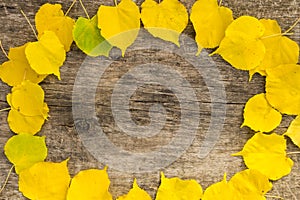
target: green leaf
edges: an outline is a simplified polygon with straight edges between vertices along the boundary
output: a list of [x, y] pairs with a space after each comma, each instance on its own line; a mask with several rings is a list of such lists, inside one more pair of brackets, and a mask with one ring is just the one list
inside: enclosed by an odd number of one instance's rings
[[81, 17], [79, 17], [75, 24], [73, 31], [73, 38], [78, 48], [88, 55], [93, 57], [102, 55], [107, 56], [108, 56], [110, 51], [112, 47], [102, 36], [100, 33], [100, 29], [97, 26], [98, 22], [97, 15], [92, 18], [93, 19], [88, 19]]
[[45, 142], [45, 137], [34, 136], [30, 134], [24, 134], [24, 133], [12, 137], [8, 140], [4, 148], [5, 155], [6, 155], [10, 162], [14, 164], [16, 171], [17, 175], [18, 174], [23, 170], [28, 168], [35, 164], [35, 163], [44, 161], [47, 156], [47, 148]]

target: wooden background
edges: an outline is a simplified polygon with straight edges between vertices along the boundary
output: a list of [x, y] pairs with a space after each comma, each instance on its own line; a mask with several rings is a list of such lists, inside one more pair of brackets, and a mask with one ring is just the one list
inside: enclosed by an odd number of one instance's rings
[[[186, 153], [175, 162], [163, 170], [167, 177], [176, 176], [187, 179], [193, 178], [199, 181], [204, 189], [213, 183], [221, 180], [225, 171], [230, 179], [235, 172], [245, 169], [242, 159], [229, 156], [235, 152], [240, 151], [245, 143], [253, 134], [248, 128], [241, 128], [243, 107], [246, 101], [255, 94], [264, 92], [264, 78], [258, 75], [254, 76], [253, 81], [249, 83], [247, 72], [235, 70], [217, 56], [212, 57], [220, 71], [226, 89], [227, 101], [227, 113], [224, 128], [218, 141], [212, 152], [205, 159], [199, 159], [196, 154], [204, 132], [208, 127], [210, 115], [210, 108], [208, 91], [202, 77], [197, 74], [193, 68], [174, 55], [146, 51], [144, 52], [131, 52], [117, 62], [103, 78], [104, 85], [98, 87], [98, 92], [102, 92], [102, 96], [97, 95], [97, 110], [104, 130], [112, 141], [128, 150], [138, 151], [150, 150], [162, 144], [166, 141], [164, 137], [158, 136], [151, 140], [137, 142], [133, 139], [127, 138], [120, 140], [111, 114], [109, 97], [116, 77], [120, 77], [133, 65], [137, 63], [146, 63], [150, 60], [159, 60], [171, 66], [177, 67], [187, 78], [195, 89], [201, 108], [202, 115], [201, 122], [196, 139]], [[46, 94], [45, 100], [50, 108], [50, 118], [43, 127], [40, 135], [46, 135], [49, 152], [47, 160], [58, 162], [70, 157], [68, 166], [72, 176], [81, 170], [91, 168], [103, 168], [103, 164], [94, 159], [82, 144], [74, 128], [74, 122], [72, 116], [72, 90], [77, 71], [86, 56], [73, 44], [71, 50], [67, 55], [67, 59], [61, 70], [61, 81], [57, 80], [54, 76], [50, 76], [41, 84]], [[19, 46], [29, 41], [35, 41], [33, 33], [20, 12], [20, 7], [26, 14], [34, 24], [34, 15], [42, 4], [48, 2], [44, 0], [19, 1], [9, 0], [0, 0], [0, 38], [6, 51], [11, 47]], [[236, 18], [242, 15], [250, 15], [260, 18], [276, 18], [284, 31], [299, 17], [299, 0], [226, 0], [222, 3], [231, 8]], [[166, 93], [157, 85], [139, 90], [131, 100], [133, 119], [139, 124], [145, 124], [149, 123], [148, 108], [152, 103], [161, 102], [167, 106], [169, 120], [164, 129], [167, 133], [171, 133], [179, 122], [176, 117], [180, 111], [178, 103], [172, 94]], [[111, 191], [114, 197], [126, 193], [130, 189], [133, 178], [137, 177], [139, 185], [154, 197], [159, 181], [159, 172], [137, 174], [125, 173], [109, 169], [108, 172], [111, 179]], [[274, 188], [269, 194], [293, 200], [300, 199], [300, 176], [299, 155], [291, 155], [295, 163], [291, 174], [274, 183]], [[18, 191], [18, 178], [14, 172], [9, 179], [8, 183], [0, 198], [9, 200], [26, 199]], [[13, 135], [10, 131], [6, 122], [7, 112], [2, 112], [0, 116], [0, 148], [2, 150], [7, 139]], [[113, 5], [113, 1], [98, 0], [100, 1], [83, 0], [91, 17], [95, 14], [100, 4]], [[0, 181], [3, 182], [11, 166], [1, 150], [0, 157]], [[10, 92], [10, 87], [0, 82], [0, 109], [8, 107], [5, 100], [6, 94]], [[79, 16], [85, 16], [78, 2], [71, 11], [70, 16], [75, 19]], [[283, 122], [277, 130], [278, 133], [284, 133], [292, 117], [285, 116]], [[61, 3], [65, 12], [73, 1], [51, 0], [50, 3]], [[300, 24], [294, 30], [295, 34], [290, 37], [299, 43], [300, 33]], [[191, 37], [195, 35], [190, 21], [184, 33]], [[189, 10], [195, 1], [188, 0], [181, 1]], [[287, 151], [300, 151], [289, 142]], [[6, 61], [5, 56], [0, 53], [0, 63]], [[136, 4], [141, 5], [142, 1], [138, 0]], [[166, 135], [172, 138], [172, 133]]]

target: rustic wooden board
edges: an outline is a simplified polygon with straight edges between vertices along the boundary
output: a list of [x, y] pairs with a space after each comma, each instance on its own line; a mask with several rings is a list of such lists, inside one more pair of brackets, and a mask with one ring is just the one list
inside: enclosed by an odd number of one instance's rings
[[[161, 86], [156, 85], [141, 87], [132, 98], [130, 104], [132, 108], [132, 117], [139, 125], [147, 125], [149, 121], [148, 109], [154, 102], [161, 102], [167, 109], [168, 120], [163, 130], [163, 134], [143, 140], [131, 138], [120, 132], [115, 123], [110, 108], [110, 98], [115, 82], [134, 65], [155, 61], [175, 68], [183, 74], [195, 90], [200, 106], [201, 122], [195, 139], [192, 144], [182, 156], [163, 170], [168, 177], [177, 176], [188, 179], [193, 178], [199, 181], [204, 188], [222, 179], [224, 172], [230, 177], [235, 173], [246, 168], [241, 158], [231, 157], [231, 154], [240, 150], [253, 133], [247, 128], [240, 128], [242, 121], [242, 110], [247, 99], [256, 94], [264, 91], [264, 78], [255, 74], [252, 82], [248, 83], [248, 73], [234, 69], [217, 56], [212, 57], [220, 72], [225, 87], [227, 99], [227, 112], [223, 130], [216, 145], [207, 157], [199, 159], [197, 155], [203, 139], [203, 133], [208, 129], [211, 111], [209, 93], [204, 80], [195, 70], [192, 66], [185, 62], [178, 56], [162, 52], [144, 51], [129, 52], [125, 57], [117, 60], [106, 72], [97, 88], [96, 103], [97, 115], [100, 119], [100, 123], [110, 140], [119, 146], [129, 151], [139, 152], [150, 151], [168, 142], [173, 136], [172, 134], [178, 125], [178, 116], [180, 116], [180, 106], [172, 93]], [[101, 168], [105, 165], [97, 161], [83, 145], [74, 127], [74, 121], [72, 115], [72, 92], [75, 79], [78, 70], [86, 56], [73, 44], [71, 50], [68, 54], [65, 64], [61, 69], [61, 82], [51, 75], [41, 85], [45, 89], [46, 101], [50, 108], [50, 119], [44, 126], [40, 135], [46, 135], [49, 152], [48, 161], [58, 162], [70, 157], [69, 165], [70, 173], [74, 175], [81, 170], [91, 168]], [[8, 51], [9, 47], [19, 46], [29, 41], [34, 41], [34, 35], [19, 10], [23, 9], [33, 24], [35, 15], [40, 5], [48, 1], [28, 0], [20, 1], [0, 0], [0, 37], [4, 47]], [[299, 16], [299, 0], [272, 0], [263, 1], [251, 0], [247, 1], [241, 0], [227, 0], [222, 3], [231, 8], [236, 18], [242, 15], [250, 15], [261, 18], [271, 18], [276, 19], [285, 31]], [[109, 168], [108, 172], [111, 179], [111, 191], [114, 197], [126, 193], [130, 188], [134, 177], [138, 178], [138, 183], [154, 197], [159, 181], [159, 172], [143, 173], [125, 173]], [[296, 155], [291, 156], [295, 163], [291, 174], [274, 183], [274, 188], [269, 194], [283, 197], [285, 199], [300, 199], [300, 168], [299, 163], [300, 157]], [[18, 180], [17, 175], [13, 173], [9, 179], [8, 183], [0, 198], [12, 200], [25, 199], [18, 190]], [[6, 121], [7, 113], [0, 113], [0, 149], [2, 149], [7, 139], [13, 135], [8, 128]], [[85, 0], [84, 2], [90, 15], [95, 14], [99, 4], [113, 5], [113, 1], [98, 0], [100, 1]], [[4, 180], [11, 166], [1, 150], [0, 159], [0, 182]], [[7, 85], [0, 83], [0, 108], [8, 107], [5, 98], [10, 89]], [[85, 16], [79, 4], [76, 4], [70, 13], [71, 17]], [[277, 131], [283, 134], [292, 118], [286, 116]], [[50, 3], [62, 3], [65, 11], [73, 1], [51, 0]], [[294, 30], [295, 34], [291, 37], [299, 43], [300, 39], [300, 24]], [[184, 33], [192, 38], [195, 34], [190, 22]], [[180, 1], [190, 10], [194, 1], [187, 0]], [[288, 151], [298, 151], [289, 140]], [[6, 60], [4, 55], [0, 53], [0, 63]], [[141, 5], [142, 0], [138, 0], [136, 4]]]

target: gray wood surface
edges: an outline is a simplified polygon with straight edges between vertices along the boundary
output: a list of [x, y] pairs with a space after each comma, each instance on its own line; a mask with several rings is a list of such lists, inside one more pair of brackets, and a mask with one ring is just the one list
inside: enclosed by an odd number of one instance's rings
[[[212, 58], [220, 71], [226, 92], [227, 100], [227, 112], [223, 130], [218, 141], [208, 156], [202, 159], [197, 158], [197, 153], [203, 139], [203, 134], [209, 125], [211, 111], [209, 94], [203, 78], [196, 72], [194, 68], [179, 57], [162, 52], [137, 51], [126, 54], [125, 58], [120, 59], [113, 64], [106, 73], [98, 86], [96, 100], [97, 115], [100, 119], [100, 123], [110, 140], [118, 146], [130, 151], [138, 152], [149, 151], [167, 143], [173, 136], [172, 134], [178, 125], [178, 116], [180, 116], [180, 106], [174, 95], [163, 87], [155, 85], [140, 88], [131, 99], [132, 117], [137, 124], [145, 125], [149, 123], [148, 107], [157, 102], [162, 102], [167, 109], [168, 120], [161, 134], [144, 140], [132, 138], [120, 132], [115, 123], [111, 113], [110, 100], [111, 93], [115, 83], [127, 70], [135, 65], [155, 60], [177, 69], [183, 74], [195, 90], [200, 108], [201, 115], [200, 124], [196, 138], [184, 154], [173, 163], [163, 169], [167, 177], [176, 176], [186, 179], [192, 178], [199, 181], [204, 189], [213, 183], [221, 180], [225, 171], [229, 178], [235, 173], [246, 168], [241, 158], [229, 156], [235, 152], [241, 150], [244, 144], [254, 133], [247, 128], [240, 128], [242, 121], [242, 112], [245, 102], [253, 95], [264, 91], [264, 78], [257, 75], [253, 76], [253, 81], [249, 82], [247, 72], [235, 70], [231, 67], [218, 56]], [[46, 135], [49, 152], [47, 160], [57, 162], [70, 158], [68, 165], [71, 175], [75, 175], [78, 171], [90, 168], [103, 168], [104, 164], [97, 161], [83, 145], [74, 127], [74, 121], [72, 115], [72, 92], [75, 79], [78, 70], [86, 56], [73, 44], [71, 50], [67, 55], [67, 59], [61, 70], [61, 81], [57, 80], [54, 76], [50, 76], [41, 84], [46, 94], [45, 100], [48, 104], [50, 109], [50, 117], [39, 135]], [[0, 0], [0, 38], [6, 51], [11, 47], [19, 46], [29, 41], [35, 40], [31, 30], [18, 9], [22, 8], [33, 24], [35, 15], [40, 5], [48, 1], [31, 0], [18, 1], [8, 0]], [[226, 0], [222, 3], [231, 8], [235, 18], [244, 15], [250, 15], [260, 18], [270, 18], [278, 20], [283, 30], [287, 30], [299, 16], [299, 1], [295, 0]], [[139, 185], [154, 197], [159, 181], [159, 171], [148, 173], [125, 173], [109, 168], [108, 172], [111, 179], [111, 185], [110, 190], [115, 197], [125, 193], [130, 189], [133, 178], [137, 177]], [[295, 163], [291, 174], [274, 183], [274, 189], [268, 194], [279, 196], [289, 200], [300, 199], [300, 176], [299, 155], [291, 155]], [[7, 139], [13, 135], [9, 129], [6, 121], [7, 113], [3, 111], [0, 115], [0, 181], [3, 182], [11, 166], [2, 150]], [[9, 179], [8, 183], [0, 198], [10, 200], [25, 199], [18, 190], [18, 178], [14, 172]], [[113, 1], [98, 0], [100, 1], [83, 0], [90, 15], [95, 14], [99, 4], [113, 5]], [[8, 107], [5, 98], [11, 89], [1, 81], [0, 86], [0, 108]], [[75, 19], [79, 16], [85, 16], [78, 2], [71, 11], [69, 15]], [[276, 132], [283, 133], [286, 129], [292, 117], [284, 116], [284, 120]], [[300, 24], [297, 25], [291, 38], [300, 43]], [[64, 11], [68, 8], [72, 1], [51, 0], [50, 3], [62, 3]], [[195, 35], [190, 21], [184, 33], [191, 37]], [[194, 1], [188, 0], [183, 0], [182, 3], [190, 10]], [[300, 151], [288, 141], [288, 151]], [[0, 63], [6, 61], [5, 56], [0, 53]], [[138, 6], [143, 1], [137, 0]]]

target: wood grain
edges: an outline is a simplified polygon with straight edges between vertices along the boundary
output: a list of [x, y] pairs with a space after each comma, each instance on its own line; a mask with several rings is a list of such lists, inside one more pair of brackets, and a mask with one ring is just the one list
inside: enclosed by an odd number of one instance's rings
[[[167, 110], [167, 121], [162, 134], [149, 139], [142, 140], [129, 137], [118, 129], [112, 116], [110, 98], [115, 83], [123, 74], [135, 65], [152, 61], [160, 62], [176, 69], [182, 73], [195, 90], [200, 107], [201, 121], [196, 138], [184, 154], [173, 163], [163, 169], [167, 177], [178, 176], [185, 179], [193, 178], [199, 181], [204, 188], [222, 179], [224, 172], [230, 177], [235, 173], [245, 168], [242, 159], [229, 156], [235, 152], [240, 151], [247, 140], [254, 133], [246, 128], [241, 128], [243, 106], [248, 99], [255, 94], [264, 92], [264, 78], [256, 74], [250, 83], [247, 72], [235, 70], [218, 56], [212, 57], [220, 72], [225, 87], [227, 100], [227, 111], [223, 129], [217, 144], [206, 158], [198, 159], [197, 154], [203, 138], [203, 134], [208, 128], [210, 122], [211, 106], [208, 89], [203, 78], [193, 67], [178, 56], [163, 52], [144, 51], [131, 51], [123, 58], [118, 59], [105, 73], [97, 89], [96, 104], [97, 115], [105, 133], [114, 144], [129, 151], [137, 152], [150, 151], [171, 140], [179, 122], [180, 112], [180, 105], [172, 92], [159, 85], [146, 85], [138, 90], [131, 98], [130, 103], [133, 120], [138, 124], [146, 126], [149, 122], [149, 107], [158, 102], [163, 104]], [[71, 158], [68, 165], [71, 175], [75, 175], [80, 170], [91, 168], [101, 168], [105, 165], [97, 161], [83, 145], [74, 127], [74, 122], [72, 114], [72, 90], [77, 73], [86, 56], [73, 44], [64, 65], [61, 69], [61, 82], [51, 75], [41, 84], [46, 94], [45, 100], [49, 105], [51, 117], [44, 126], [40, 135], [46, 135], [49, 152], [48, 161], [59, 162], [67, 158]], [[33, 24], [35, 14], [40, 6], [48, 1], [40, 0], [26, 0], [22, 1], [0, 0], [0, 38], [4, 47], [8, 51], [10, 47], [19, 46], [29, 41], [35, 41], [34, 35], [19, 10], [23, 9]], [[284, 31], [299, 17], [299, 0], [248, 0], [227, 0], [222, 3], [231, 8], [235, 18], [244, 15], [250, 15], [260, 18], [276, 18]], [[108, 172], [111, 179], [111, 191], [114, 197], [127, 193], [131, 186], [134, 176], [138, 179], [138, 184], [154, 197], [159, 181], [159, 172], [143, 173], [125, 173], [109, 168]], [[274, 189], [268, 194], [279, 196], [289, 200], [300, 199], [300, 176], [299, 155], [291, 155], [295, 163], [291, 174], [274, 183]], [[2, 200], [18, 200], [25, 199], [18, 190], [18, 180], [17, 175], [13, 173], [9, 179], [7, 186], [0, 196]], [[8, 139], [12, 134], [6, 122], [7, 113], [3, 111], [0, 115], [0, 150]], [[85, 0], [84, 2], [90, 15], [95, 14], [100, 4], [113, 5], [113, 1], [98, 0], [100, 1]], [[11, 165], [1, 150], [0, 157], [0, 181], [4, 180]], [[0, 108], [8, 107], [5, 98], [11, 89], [1, 81], [0, 86]], [[78, 2], [71, 11], [70, 16], [75, 19], [80, 16], [85, 16]], [[285, 131], [292, 117], [284, 116], [283, 122], [276, 131], [281, 134]], [[298, 24], [291, 38], [300, 43], [300, 25]], [[51, 0], [50, 3], [61, 3], [65, 11], [73, 1]], [[195, 34], [190, 22], [184, 33], [193, 38]], [[181, 1], [189, 10], [195, 1], [188, 0]], [[300, 151], [288, 141], [288, 151]], [[0, 54], [0, 63], [6, 61], [5, 55]], [[138, 0], [136, 4], [141, 5], [142, 1]]]

